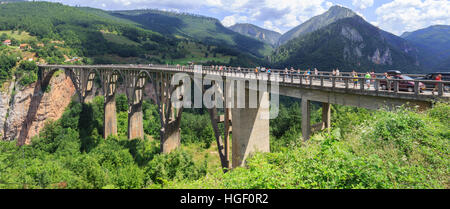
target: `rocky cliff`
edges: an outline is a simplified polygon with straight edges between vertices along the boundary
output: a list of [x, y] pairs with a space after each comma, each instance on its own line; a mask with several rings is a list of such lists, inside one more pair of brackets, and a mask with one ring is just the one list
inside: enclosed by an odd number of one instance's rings
[[70, 78], [63, 73], [61, 73], [51, 78], [49, 90], [43, 93], [35, 90], [36, 82], [20, 90], [16, 90], [16, 94], [12, 96], [10, 92], [0, 94], [0, 122], [2, 137], [5, 140], [12, 140], [16, 139], [23, 141], [27, 144], [31, 143], [31, 138], [36, 135], [44, 126], [46, 121], [59, 119], [62, 115], [65, 109], [71, 101], [72, 97], [75, 93], [75, 89]]
[[[56, 73], [50, 81], [49, 90], [42, 92], [36, 82], [19, 90], [14, 90], [16, 86], [14, 82], [8, 82], [4, 84], [2, 91], [0, 91], [0, 139], [11, 141], [16, 139], [20, 142], [30, 144], [33, 137], [37, 135], [45, 125], [46, 121], [57, 120], [62, 116], [65, 110], [76, 94], [76, 90], [70, 78], [64, 73]], [[152, 85], [148, 82], [145, 87], [145, 99], [150, 99], [155, 100], [155, 93]], [[103, 95], [102, 88], [94, 85], [95, 96]], [[117, 94], [125, 94], [125, 90], [124, 85], [119, 85], [117, 89]]]

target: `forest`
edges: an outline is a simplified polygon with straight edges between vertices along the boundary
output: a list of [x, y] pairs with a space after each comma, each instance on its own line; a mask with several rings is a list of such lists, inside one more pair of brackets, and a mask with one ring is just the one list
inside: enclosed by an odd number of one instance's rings
[[[301, 138], [301, 109], [298, 101], [283, 98], [279, 117], [270, 121], [271, 144], [271, 153], [258, 153], [252, 156], [243, 167], [224, 173], [221, 168], [209, 116], [201, 109], [183, 112], [181, 128], [181, 147], [170, 154], [161, 154], [159, 147], [159, 118], [156, 105], [149, 101], [144, 102], [144, 126], [146, 137], [142, 139], [128, 140], [126, 136], [127, 128], [127, 104], [125, 95], [120, 95], [116, 98], [118, 117], [118, 136], [102, 139], [103, 115], [103, 97], [97, 97], [90, 104], [71, 103], [60, 120], [48, 122], [39, 135], [34, 137], [31, 145], [16, 146], [16, 142], [0, 141], [0, 188], [53, 188], [66, 189], [83, 188], [124, 189], [149, 188], [225, 188], [233, 189], [318, 188], [329, 188], [448, 188], [449, 165], [450, 105], [440, 103], [430, 110], [423, 112], [403, 107], [393, 111], [373, 111], [335, 105], [332, 109], [332, 131], [316, 133], [310, 141], [304, 142]], [[320, 120], [320, 105], [314, 104], [312, 121]]]

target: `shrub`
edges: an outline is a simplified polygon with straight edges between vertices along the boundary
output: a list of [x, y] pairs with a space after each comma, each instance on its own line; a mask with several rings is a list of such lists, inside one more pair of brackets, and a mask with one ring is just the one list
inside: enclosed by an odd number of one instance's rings
[[206, 161], [200, 165], [194, 163], [192, 156], [184, 151], [180, 150], [177, 150], [169, 154], [164, 154], [156, 155], [151, 162], [147, 165], [145, 173], [146, 173], [146, 179], [147, 185], [152, 183], [161, 184], [167, 181], [174, 180], [182, 180], [184, 179], [195, 180], [206, 174], [207, 164], [206, 166]]

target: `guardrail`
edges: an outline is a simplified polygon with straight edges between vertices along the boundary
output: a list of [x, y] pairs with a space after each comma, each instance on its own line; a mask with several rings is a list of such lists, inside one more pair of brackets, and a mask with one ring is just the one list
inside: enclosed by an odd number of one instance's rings
[[[434, 95], [435, 91], [439, 97], [450, 97], [446, 94], [450, 89], [450, 81], [418, 80], [406, 80], [379, 78], [385, 74], [376, 73], [376, 78], [367, 79], [362, 76], [366, 73], [358, 73], [358, 77], [350, 76], [352, 72], [341, 72], [341, 76], [335, 76], [330, 72], [318, 72], [318, 76], [311, 71], [311, 74], [306, 74], [307, 71], [291, 71], [272, 69], [262, 72], [260, 71], [256, 72], [255, 68], [226, 67], [208, 66], [196, 66], [192, 65], [186, 66], [176, 65], [96, 65], [87, 67], [94, 68], [125, 69], [134, 69], [165, 70], [195, 73], [201, 67], [203, 73], [217, 74], [223, 76], [230, 76], [264, 80], [275, 81], [286, 84], [316, 87], [328, 87], [340, 89], [358, 89], [362, 91], [389, 92], [398, 94], [421, 95]], [[68, 66], [60, 65], [40, 65], [40, 67], [65, 68], [84, 68], [87, 66], [77, 65]], [[419, 74], [409, 74], [410, 77], [414, 77], [425, 76]], [[427, 86], [432, 86], [432, 88], [427, 88]]]

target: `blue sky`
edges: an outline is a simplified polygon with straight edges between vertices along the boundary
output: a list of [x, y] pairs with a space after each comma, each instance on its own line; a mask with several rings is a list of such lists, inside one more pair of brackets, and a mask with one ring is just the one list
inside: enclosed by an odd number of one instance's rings
[[406, 31], [411, 31], [427, 27], [431, 25], [440, 24], [450, 25], [450, 0], [201, 0], [94, 0], [48, 0], [54, 2], [60, 2], [64, 4], [86, 6], [104, 9], [105, 10], [117, 10], [140, 9], [148, 8], [191, 13], [218, 18], [225, 26], [229, 26], [235, 23], [251, 23], [261, 27], [277, 31], [283, 33], [309, 19], [324, 12], [330, 7], [334, 5], [339, 5], [347, 7], [353, 10], [362, 16], [369, 22], [389, 32], [399, 35]]

